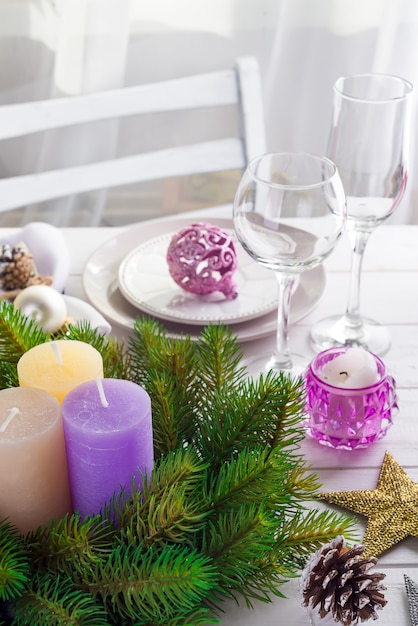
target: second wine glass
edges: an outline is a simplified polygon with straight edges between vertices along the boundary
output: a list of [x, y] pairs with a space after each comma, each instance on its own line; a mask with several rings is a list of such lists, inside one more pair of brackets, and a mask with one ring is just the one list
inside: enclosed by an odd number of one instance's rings
[[233, 211], [234, 226], [238, 239], [246, 251], [261, 265], [275, 272], [279, 287], [276, 347], [271, 355], [260, 355], [256, 362], [251, 363], [252, 371], [284, 370], [298, 375], [306, 365], [308, 359], [303, 359], [300, 363], [290, 354], [288, 338], [289, 313], [292, 292], [298, 275], [317, 266], [331, 253], [344, 229], [346, 217], [345, 194], [336, 166], [327, 158], [312, 153], [269, 153], [260, 156], [251, 161], [243, 175], [235, 196]]
[[348, 302], [345, 314], [332, 316], [322, 320], [313, 327], [311, 333], [312, 341], [319, 350], [342, 345], [361, 346], [376, 354], [383, 355], [390, 346], [389, 330], [376, 321], [361, 317], [360, 312], [360, 283], [362, 263], [367, 242], [374, 229], [391, 215], [402, 199], [406, 185], [408, 150], [410, 127], [412, 84], [397, 76], [374, 74], [340, 77], [334, 87], [333, 116], [327, 154], [337, 164], [347, 199], [347, 230], [352, 250], [352, 263]]

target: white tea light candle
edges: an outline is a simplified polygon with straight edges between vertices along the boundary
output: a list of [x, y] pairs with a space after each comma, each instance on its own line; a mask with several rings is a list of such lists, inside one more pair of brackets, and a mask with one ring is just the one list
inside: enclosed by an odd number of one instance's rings
[[328, 384], [336, 387], [353, 388], [359, 388], [368, 387], [379, 380], [379, 375], [375, 359], [372, 354], [362, 348], [353, 347], [348, 349], [344, 352], [326, 363], [320, 372], [320, 377]]

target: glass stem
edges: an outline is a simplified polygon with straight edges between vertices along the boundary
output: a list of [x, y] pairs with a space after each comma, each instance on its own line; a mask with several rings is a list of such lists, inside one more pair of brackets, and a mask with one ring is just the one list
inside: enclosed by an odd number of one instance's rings
[[347, 324], [353, 329], [362, 327], [362, 322], [360, 314], [360, 297], [361, 275], [363, 261], [365, 249], [372, 230], [358, 230], [354, 229], [347, 231], [352, 250], [352, 256], [350, 280], [348, 303], [345, 315]]
[[295, 276], [280, 272], [276, 272], [279, 290], [278, 295], [277, 324], [276, 347], [272, 357], [268, 365], [268, 369], [283, 370], [287, 370], [292, 368], [292, 362], [289, 347], [289, 323], [290, 303], [292, 295], [293, 286], [295, 281]]

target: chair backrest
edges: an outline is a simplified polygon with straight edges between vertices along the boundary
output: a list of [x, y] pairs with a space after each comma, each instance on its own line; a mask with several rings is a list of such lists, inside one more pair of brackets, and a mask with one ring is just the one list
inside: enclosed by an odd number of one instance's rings
[[235, 137], [230, 137], [131, 155], [109, 160], [0, 179], [0, 212], [72, 194], [161, 178], [237, 169], [243, 169], [251, 158], [265, 151], [265, 133], [259, 69], [256, 60], [251, 57], [238, 58], [235, 68], [231, 69], [104, 92], [18, 104], [0, 106], [0, 140], [106, 119], [163, 112], [236, 105], [239, 117], [239, 131]]

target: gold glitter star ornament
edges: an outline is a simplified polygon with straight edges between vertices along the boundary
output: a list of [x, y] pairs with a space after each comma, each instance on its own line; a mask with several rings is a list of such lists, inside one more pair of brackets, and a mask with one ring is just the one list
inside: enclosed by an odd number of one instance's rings
[[388, 452], [386, 451], [381, 469], [376, 490], [365, 490], [323, 493], [320, 497], [330, 503], [338, 505], [367, 517], [367, 526], [362, 543], [365, 547], [364, 556], [377, 556], [409, 536], [418, 537], [418, 483], [414, 483], [402, 468]]

